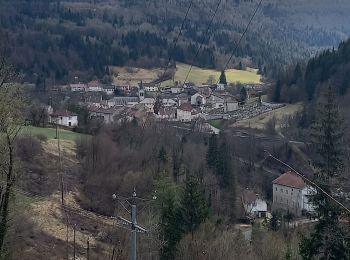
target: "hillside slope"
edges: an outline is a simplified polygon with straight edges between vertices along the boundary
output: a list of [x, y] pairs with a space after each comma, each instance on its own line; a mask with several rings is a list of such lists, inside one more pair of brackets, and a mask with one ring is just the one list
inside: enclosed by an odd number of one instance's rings
[[[9, 55], [10, 59], [29, 80], [34, 81], [39, 77], [50, 78], [56, 82], [63, 82], [75, 76], [86, 77], [104, 77], [107, 65], [121, 66], [158, 67], [165, 64], [170, 54], [176, 61], [208, 68], [221, 68], [232, 52], [258, 1], [223, 0], [210, 32], [206, 33], [207, 27], [218, 2], [214, 0], [194, 1], [177, 48], [173, 49], [173, 42], [177, 35], [185, 13], [189, 4], [189, 0], [149, 0], [145, 1], [135, 0], [71, 0], [67, 1], [51, 0], [1, 0], [0, 19], [0, 50]], [[293, 2], [272, 0], [266, 0], [257, 14], [248, 33], [234, 54], [236, 57], [230, 67], [234, 66], [240, 59], [249, 66], [252, 60], [255, 66], [272, 71], [295, 58], [308, 57], [319, 49], [336, 45], [350, 33], [350, 24], [347, 19], [350, 8], [350, 2], [345, 0], [332, 1], [320, 0], [303, 1], [299, 0]], [[195, 56], [197, 47], [201, 42], [205, 43], [199, 54]]]

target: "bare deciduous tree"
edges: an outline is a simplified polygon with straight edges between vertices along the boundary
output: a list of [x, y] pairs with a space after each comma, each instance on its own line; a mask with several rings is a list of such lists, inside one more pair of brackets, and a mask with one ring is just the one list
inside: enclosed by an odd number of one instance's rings
[[15, 141], [20, 131], [23, 124], [23, 107], [24, 99], [19, 86], [13, 83], [9, 83], [13, 80], [14, 73], [10, 66], [6, 65], [5, 61], [1, 59], [0, 66], [0, 180], [0, 256], [4, 249], [4, 243], [7, 232], [10, 201], [12, 190], [16, 177], [17, 170], [16, 166]]

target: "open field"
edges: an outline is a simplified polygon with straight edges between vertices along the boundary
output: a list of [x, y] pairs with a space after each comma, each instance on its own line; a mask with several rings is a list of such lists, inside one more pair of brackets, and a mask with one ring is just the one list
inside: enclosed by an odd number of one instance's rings
[[[237, 83], [239, 82], [245, 84], [251, 83], [252, 84], [257, 84], [261, 83], [261, 76], [257, 74], [257, 71], [253, 69], [248, 69], [243, 71], [239, 70], [231, 69], [226, 71], [225, 75], [228, 83]], [[186, 82], [192, 82], [198, 84], [206, 83], [212, 75], [215, 84], [219, 79], [220, 75], [220, 71], [208, 69], [204, 69], [197, 67], [193, 66]], [[177, 69], [174, 80], [177, 81], [184, 82], [185, 79], [190, 68], [190, 65], [178, 63], [177, 65]], [[166, 84], [171, 84], [171, 81], [167, 81], [162, 83], [162, 85], [166, 86]]]
[[281, 121], [282, 121], [283, 117], [287, 115], [291, 115], [297, 112], [302, 108], [302, 103], [297, 103], [299, 104], [287, 104], [287, 105], [283, 107], [260, 115], [253, 118], [248, 119], [236, 122], [231, 126], [236, 127], [251, 128], [260, 129], [264, 129], [266, 124], [274, 115], [276, 119], [276, 126], [278, 129]]
[[[22, 130], [21, 134], [26, 135], [45, 135], [49, 140], [51, 139], [55, 139], [56, 135], [56, 129], [52, 128], [45, 128], [29, 126], [25, 126]], [[69, 131], [61, 129], [59, 129], [59, 131], [60, 139], [65, 140], [74, 141], [81, 137], [86, 136], [86, 135]]]
[[146, 83], [150, 82], [154, 80], [155, 80], [162, 75], [163, 71], [162, 69], [143, 69], [139, 68], [121, 67], [111, 67], [112, 71], [117, 75], [113, 80], [115, 84], [116, 83], [122, 85], [136, 85], [142, 81]]
[[[125, 67], [112, 67], [112, 71], [118, 75], [114, 79], [114, 83], [121, 84], [129, 84], [134, 85], [138, 84], [141, 80], [144, 82], [150, 82], [157, 79], [163, 72], [161, 68], [153, 69], [127, 68]], [[228, 83], [237, 83], [239, 82], [245, 84], [257, 84], [261, 83], [261, 76], [257, 74], [257, 70], [248, 68], [248, 69], [243, 71], [239, 70], [231, 69], [226, 71], [226, 76]], [[209, 77], [213, 77], [213, 82], [216, 83], [220, 76], [220, 71], [209, 69], [204, 69], [197, 67], [193, 66], [193, 67], [186, 82], [192, 82], [196, 84], [200, 84], [208, 82]], [[175, 81], [183, 82], [185, 79], [191, 65], [186, 64], [178, 63], [177, 68], [175, 75], [174, 80]], [[169, 86], [174, 84], [173, 80], [164, 81], [161, 85], [161, 87]]]

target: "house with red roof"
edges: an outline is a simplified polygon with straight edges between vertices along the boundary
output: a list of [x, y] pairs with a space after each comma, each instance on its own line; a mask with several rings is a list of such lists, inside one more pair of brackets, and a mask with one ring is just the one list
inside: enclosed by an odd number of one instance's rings
[[186, 122], [190, 122], [192, 119], [192, 113], [194, 109], [190, 103], [183, 103], [177, 108], [176, 115], [176, 119], [179, 121]]
[[301, 216], [303, 212], [311, 212], [315, 209], [310, 201], [310, 197], [316, 192], [315, 189], [305, 183], [303, 179], [299, 176], [290, 172], [286, 172], [280, 176], [272, 182], [273, 186], [273, 203], [272, 210], [279, 210], [288, 211], [292, 213], [297, 216]]

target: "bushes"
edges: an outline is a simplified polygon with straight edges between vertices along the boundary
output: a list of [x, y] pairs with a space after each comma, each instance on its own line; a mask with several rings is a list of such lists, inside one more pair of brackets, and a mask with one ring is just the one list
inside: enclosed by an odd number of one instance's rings
[[42, 152], [42, 147], [40, 142], [38, 139], [31, 137], [18, 137], [15, 142], [17, 155], [22, 161], [29, 162], [31, 161], [38, 155]]

